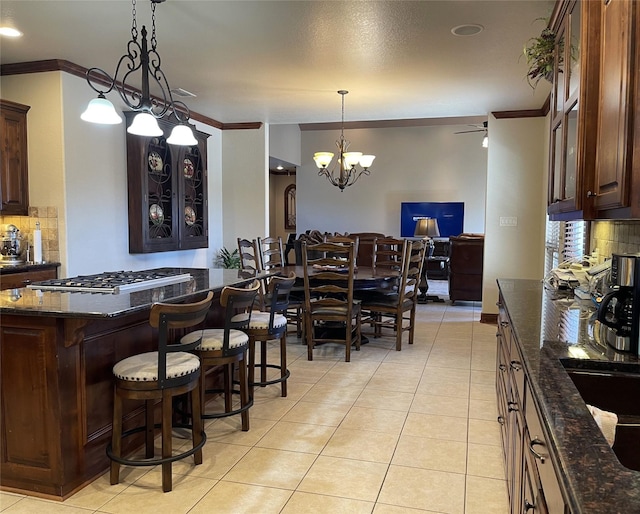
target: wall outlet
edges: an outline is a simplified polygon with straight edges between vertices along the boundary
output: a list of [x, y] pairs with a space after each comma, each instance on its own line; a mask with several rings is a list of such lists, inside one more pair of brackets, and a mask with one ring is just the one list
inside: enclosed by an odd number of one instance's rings
[[517, 226], [517, 217], [500, 217], [500, 226]]

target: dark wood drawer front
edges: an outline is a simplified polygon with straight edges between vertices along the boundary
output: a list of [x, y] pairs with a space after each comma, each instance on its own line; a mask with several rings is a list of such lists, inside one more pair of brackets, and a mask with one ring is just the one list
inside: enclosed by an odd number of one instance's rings
[[31, 283], [49, 279], [53, 279], [57, 277], [57, 271], [54, 269], [47, 269], [49, 270], [44, 270], [21, 272], [17, 273], [3, 274], [0, 277], [0, 290], [20, 288], [25, 287]]

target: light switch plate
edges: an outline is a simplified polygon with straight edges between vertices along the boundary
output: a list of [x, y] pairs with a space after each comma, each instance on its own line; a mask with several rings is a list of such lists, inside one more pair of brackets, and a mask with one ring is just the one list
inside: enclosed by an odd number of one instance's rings
[[517, 226], [517, 217], [500, 217], [500, 226]]

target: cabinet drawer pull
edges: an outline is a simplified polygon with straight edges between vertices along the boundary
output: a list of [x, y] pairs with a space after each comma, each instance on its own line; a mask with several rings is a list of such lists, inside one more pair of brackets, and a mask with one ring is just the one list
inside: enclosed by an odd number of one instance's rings
[[500, 425], [504, 425], [505, 424], [505, 420], [503, 416], [499, 416], [498, 415], [497, 420]]
[[587, 190], [587, 198], [595, 197], [599, 195], [598, 194], [593, 192], [589, 190], [588, 192]]
[[27, 285], [30, 284], [31, 284], [31, 280], [29, 279], [25, 279], [24, 281], [23, 279], [23, 284]]
[[523, 368], [520, 366], [522, 366], [521, 362], [514, 360], [510, 362], [511, 369], [515, 371], [519, 371]]
[[507, 368], [505, 364], [500, 364], [499, 367], [500, 370], [504, 372], [508, 369]]
[[500, 324], [502, 327], [506, 327], [510, 324], [506, 321], [501, 321]]
[[535, 510], [535, 505], [531, 503], [525, 498], [524, 503], [524, 513], [528, 512], [530, 510]]
[[507, 402], [508, 407], [508, 411], [512, 412], [517, 411], [518, 411], [518, 406], [517, 402]]
[[537, 458], [543, 465], [547, 456], [537, 452], [533, 447], [535, 445], [539, 445], [544, 446], [545, 444], [543, 441], [537, 438], [534, 438], [530, 443], [529, 445], [529, 449], [536, 459]]

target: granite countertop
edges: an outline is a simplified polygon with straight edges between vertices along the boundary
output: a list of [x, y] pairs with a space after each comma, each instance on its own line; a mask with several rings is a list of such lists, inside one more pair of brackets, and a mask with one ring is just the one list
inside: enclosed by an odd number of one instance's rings
[[0, 275], [5, 274], [17, 273], [22, 272], [35, 271], [44, 269], [57, 268], [62, 264], [58, 262], [44, 262], [40, 263], [28, 262], [24, 262], [22, 263], [13, 265], [3, 264], [5, 265], [0, 264]]
[[114, 294], [49, 291], [25, 288], [0, 291], [0, 315], [12, 314], [34, 316], [50, 316], [64, 318], [110, 318], [124, 315], [147, 309], [155, 302], [177, 302], [202, 292], [211, 291], [220, 291], [223, 287], [243, 284], [255, 278], [261, 278], [269, 274], [265, 272], [257, 274], [236, 269], [182, 268], [172, 268], [180, 274], [190, 274], [192, 279], [170, 285]]
[[536, 405], [548, 431], [552, 458], [562, 485], [567, 494], [572, 513], [599, 514], [640, 512], [640, 473], [622, 466], [602, 434], [565, 369], [563, 363], [572, 368], [640, 372], [638, 357], [628, 353], [618, 352], [595, 342], [593, 336], [593, 322], [595, 318], [595, 305], [589, 300], [579, 300], [567, 295], [545, 290], [542, 283], [534, 280], [517, 280], [499, 279], [498, 283], [509, 318], [523, 354], [523, 362]]

